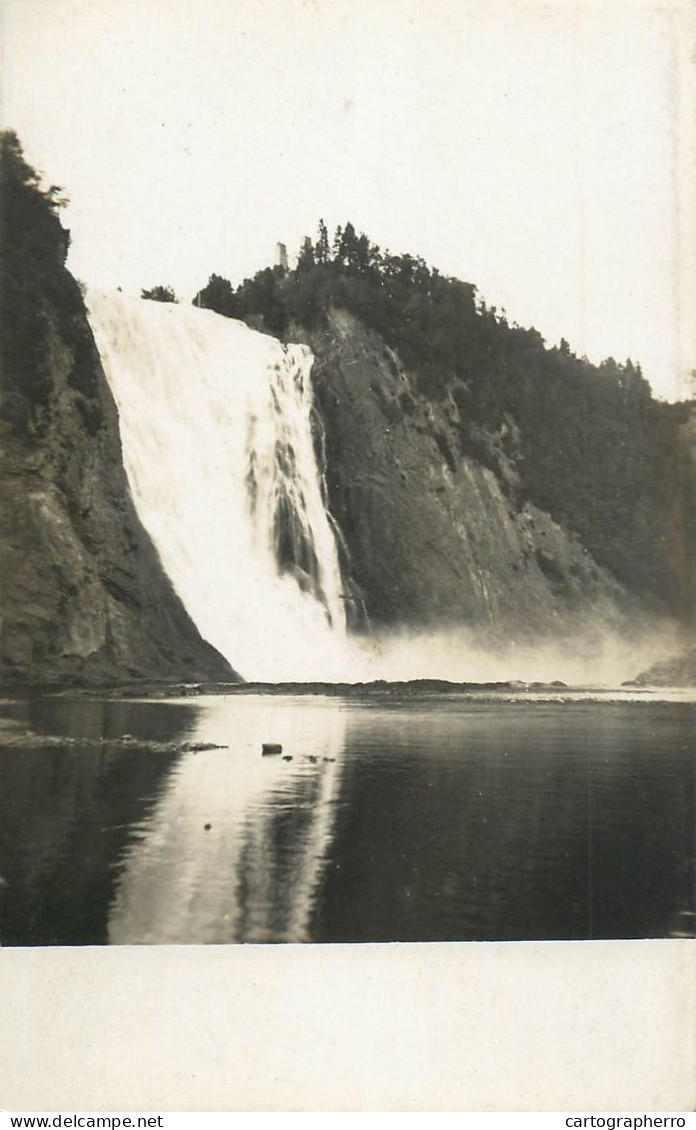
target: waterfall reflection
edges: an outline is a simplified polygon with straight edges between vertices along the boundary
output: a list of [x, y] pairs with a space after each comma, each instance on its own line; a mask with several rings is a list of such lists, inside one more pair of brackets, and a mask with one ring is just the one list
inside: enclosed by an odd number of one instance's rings
[[[122, 864], [109, 918], [109, 940], [114, 944], [147, 943], [301, 942], [311, 940], [311, 916], [331, 845], [340, 784], [346, 722], [339, 703], [328, 700], [303, 701], [301, 710], [294, 699], [238, 699], [198, 701], [203, 706], [193, 742], [215, 742], [228, 748], [188, 753], [177, 765], [160, 800], [137, 829]], [[283, 756], [261, 756], [262, 742], [282, 742]]]

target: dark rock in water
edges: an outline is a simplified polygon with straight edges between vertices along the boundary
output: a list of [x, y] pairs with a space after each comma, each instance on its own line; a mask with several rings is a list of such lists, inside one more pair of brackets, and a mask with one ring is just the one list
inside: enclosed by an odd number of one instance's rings
[[181, 747], [181, 752], [191, 752], [195, 753], [221, 749], [225, 749], [230, 747], [219, 745], [214, 743], [196, 742], [186, 742]]
[[57, 734], [38, 733], [26, 725], [5, 720], [0, 720], [0, 748], [27, 749], [46, 749], [51, 748], [88, 749], [93, 748], [95, 744], [106, 749], [136, 748], [141, 752], [156, 754], [174, 755], [202, 751], [229, 748], [211, 743], [196, 743], [140, 738], [127, 734], [114, 738], [73, 737]]
[[282, 759], [286, 762], [289, 762], [293, 760], [293, 757], [290, 755], [284, 755]]
[[206, 823], [204, 826], [204, 830], [211, 830], [212, 826], [210, 823]]
[[282, 745], [274, 743], [262, 743], [262, 756], [280, 755], [282, 752]]

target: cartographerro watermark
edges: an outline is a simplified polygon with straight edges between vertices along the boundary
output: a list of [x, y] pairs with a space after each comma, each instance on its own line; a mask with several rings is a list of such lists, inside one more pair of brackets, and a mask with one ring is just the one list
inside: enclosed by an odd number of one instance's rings
[[566, 1126], [572, 1128], [604, 1128], [604, 1130], [628, 1130], [647, 1130], [647, 1128], [685, 1127], [686, 1121], [684, 1117], [678, 1116], [639, 1115], [631, 1116], [571, 1115], [565, 1118]]

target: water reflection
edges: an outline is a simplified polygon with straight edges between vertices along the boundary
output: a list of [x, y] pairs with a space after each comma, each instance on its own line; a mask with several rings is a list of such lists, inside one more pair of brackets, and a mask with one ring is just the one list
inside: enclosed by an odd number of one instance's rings
[[[0, 717], [21, 727], [0, 736], [0, 935], [3, 944], [466, 940], [693, 936], [695, 919], [696, 737], [694, 705], [681, 702], [514, 702], [484, 698], [428, 697], [387, 705], [383, 701], [312, 697], [253, 696], [139, 703], [46, 701], [0, 705]], [[262, 744], [282, 742], [283, 756], [261, 757]], [[21, 726], [46, 737], [22, 743]], [[195, 749], [203, 743], [227, 748]]]
[[[185, 754], [168, 780], [166, 791], [137, 830], [137, 837], [126, 852], [109, 916], [109, 939], [113, 942], [220, 942], [309, 941], [309, 925], [330, 842], [340, 786], [346, 715], [335, 701], [290, 701], [248, 699], [205, 701], [205, 716], [193, 739], [227, 745], [228, 749]], [[263, 742], [282, 742], [283, 756], [261, 757]]]
[[[3, 945], [98, 944], [107, 942], [107, 911], [117, 866], [133, 820], [140, 820], [155, 800], [177, 760], [175, 755], [144, 756], [136, 747], [107, 744], [122, 736], [145, 732], [164, 742], [184, 737], [195, 721], [196, 711], [192, 706], [171, 710], [163, 706], [105, 702], [44, 700], [3, 706], [2, 714], [38, 735], [33, 748], [13, 747], [11, 740], [0, 748], [0, 939]], [[41, 745], [41, 733], [50, 734], [50, 744]]]

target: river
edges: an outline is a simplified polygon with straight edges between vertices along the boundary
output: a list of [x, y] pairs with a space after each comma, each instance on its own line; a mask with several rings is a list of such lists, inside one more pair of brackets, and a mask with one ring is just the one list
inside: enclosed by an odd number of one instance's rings
[[[0, 941], [3, 945], [570, 939], [693, 936], [696, 905], [696, 706], [688, 692], [545, 691], [395, 694], [388, 689], [345, 696], [241, 694], [142, 701], [70, 696], [5, 699], [0, 705]], [[282, 753], [263, 756], [263, 743], [282, 744]]]

